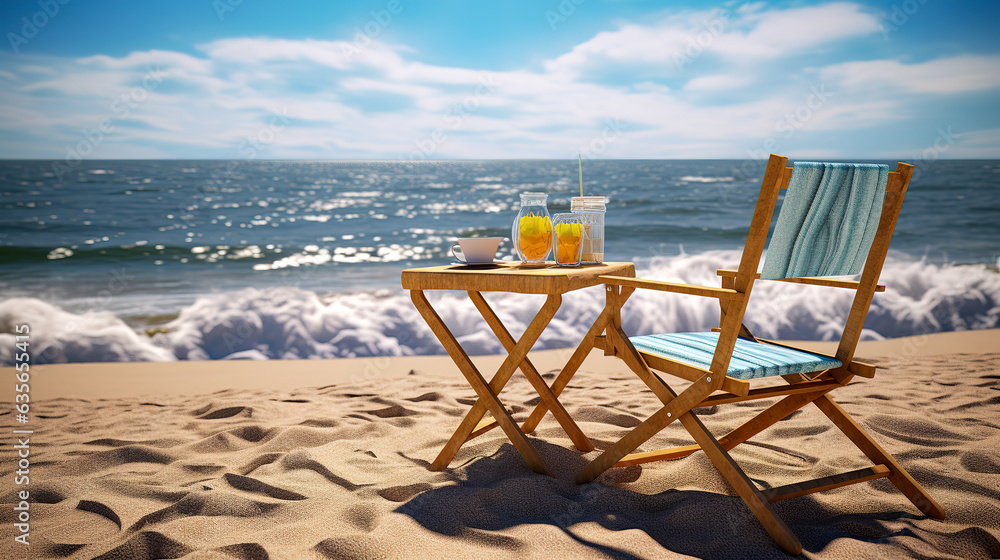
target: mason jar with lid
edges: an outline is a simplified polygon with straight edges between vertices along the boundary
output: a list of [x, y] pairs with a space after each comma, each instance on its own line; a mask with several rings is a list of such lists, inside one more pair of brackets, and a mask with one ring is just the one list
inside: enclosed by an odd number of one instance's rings
[[604, 230], [606, 207], [609, 198], [604, 196], [582, 196], [571, 198], [571, 212], [580, 214], [585, 231], [581, 262], [587, 264], [598, 264], [604, 261]]

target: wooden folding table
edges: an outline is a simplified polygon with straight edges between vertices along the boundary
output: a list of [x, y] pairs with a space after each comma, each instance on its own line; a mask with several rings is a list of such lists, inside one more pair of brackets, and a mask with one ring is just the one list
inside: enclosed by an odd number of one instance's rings
[[[561, 306], [563, 293], [600, 284], [600, 275], [635, 277], [633, 263], [607, 263], [568, 268], [555, 267], [529, 268], [513, 262], [484, 267], [454, 265], [404, 270], [401, 277], [402, 287], [410, 291], [412, 302], [479, 397], [456, 431], [431, 465], [432, 470], [445, 469], [465, 442], [499, 425], [533, 471], [550, 475], [547, 467], [524, 435], [533, 431], [547, 411], [551, 411], [576, 447], [582, 451], [592, 451], [594, 447], [558, 400], [558, 396], [594, 346], [594, 342], [612, 318], [613, 311], [605, 307], [551, 386], [547, 385], [526, 355]], [[488, 383], [424, 295], [424, 290], [454, 290], [465, 291], [509, 354]], [[481, 292], [502, 292], [546, 295], [547, 299], [517, 342], [484, 298]], [[541, 399], [527, 420], [519, 428], [497, 396], [517, 369], [521, 370]], [[491, 413], [492, 419], [482, 420], [487, 411]]]

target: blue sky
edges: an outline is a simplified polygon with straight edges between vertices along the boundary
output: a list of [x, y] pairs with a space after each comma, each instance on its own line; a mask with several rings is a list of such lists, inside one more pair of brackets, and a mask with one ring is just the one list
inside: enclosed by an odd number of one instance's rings
[[749, 158], [776, 151], [792, 158], [1000, 158], [1000, 2], [946, 2], [942, 0], [738, 2], [655, 2], [643, 0], [367, 1], [339, 2], [308, 1], [208, 0], [159, 3], [63, 0], [6, 1], [0, 9], [4, 39], [0, 55], [0, 158], [428, 159], [511, 158], [639, 158]]

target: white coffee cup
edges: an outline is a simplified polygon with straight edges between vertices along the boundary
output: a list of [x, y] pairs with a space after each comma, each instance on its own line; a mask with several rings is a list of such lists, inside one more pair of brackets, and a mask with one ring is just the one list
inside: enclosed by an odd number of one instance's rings
[[468, 237], [464, 238], [457, 238], [458, 244], [451, 247], [451, 251], [455, 258], [467, 264], [493, 264], [495, 256], [501, 241], [506, 238], [501, 237]]

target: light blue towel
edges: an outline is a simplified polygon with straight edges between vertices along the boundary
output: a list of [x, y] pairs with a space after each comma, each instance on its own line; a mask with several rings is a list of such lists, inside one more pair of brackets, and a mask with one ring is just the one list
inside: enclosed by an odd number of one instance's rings
[[774, 279], [819, 276], [851, 275], [860, 273], [874, 238], [880, 218], [889, 171], [887, 165], [801, 162], [796, 162], [768, 250], [761, 275], [762, 279]]

